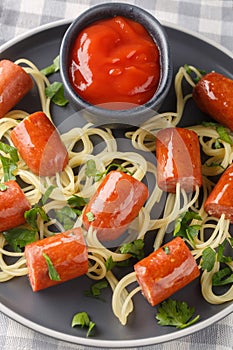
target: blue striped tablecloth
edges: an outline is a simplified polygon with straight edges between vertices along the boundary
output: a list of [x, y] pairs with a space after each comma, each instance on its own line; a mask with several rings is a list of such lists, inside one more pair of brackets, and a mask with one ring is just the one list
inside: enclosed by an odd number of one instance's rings
[[[233, 52], [233, 1], [231, 0], [158, 0], [140, 0], [130, 1], [127, 3], [133, 3], [146, 9], [157, 17], [161, 21], [165, 23], [171, 23], [200, 34]], [[104, 1], [90, 0], [0, 0], [0, 45], [17, 36], [33, 28], [62, 19], [72, 19], [88, 8]], [[39, 333], [19, 324], [0, 312], [0, 350], [32, 350], [30, 349], [53, 350], [88, 349], [88, 347], [64, 342]], [[186, 337], [163, 344], [147, 346], [142, 349], [146, 350], [169, 350], [173, 349], [212, 350], [228, 350], [233, 349], [233, 316], [232, 314], [205, 329]]]

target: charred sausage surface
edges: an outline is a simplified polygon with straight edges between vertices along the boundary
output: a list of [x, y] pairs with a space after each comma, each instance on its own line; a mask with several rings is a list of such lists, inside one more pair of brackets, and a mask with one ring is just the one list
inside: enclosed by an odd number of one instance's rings
[[9, 60], [1, 60], [0, 63], [0, 119], [17, 104], [33, 87], [33, 81], [29, 74], [26, 73], [23, 68], [15, 64]]
[[[84, 225], [87, 229], [91, 226], [96, 230], [99, 240], [104, 241], [111, 241], [117, 239], [127, 228], [131, 222], [135, 219], [144, 203], [147, 199], [149, 194], [146, 185], [129, 175], [125, 173], [117, 171], [112, 171], [108, 173], [99, 186], [97, 190], [84, 209], [83, 216], [83, 221]], [[91, 213], [91, 221], [88, 213]]]
[[13, 180], [9, 181], [5, 182], [6, 190], [0, 192], [0, 232], [13, 228], [25, 223], [24, 213], [32, 207], [19, 185]]
[[197, 134], [191, 130], [177, 127], [175, 128], [168, 128], [160, 130], [156, 135], [156, 146], [157, 168], [157, 177], [158, 185], [163, 191], [175, 193], [176, 189], [176, 184], [179, 182], [181, 186], [185, 191], [190, 192], [194, 190], [196, 185], [200, 187], [202, 184], [202, 178], [201, 161], [199, 140]]
[[220, 218], [223, 213], [225, 215], [225, 219], [229, 219], [233, 224], [233, 164], [231, 164], [224, 172], [210, 194], [205, 202], [204, 207], [205, 211], [210, 215], [215, 217]]
[[193, 98], [196, 104], [202, 111], [210, 116], [219, 123], [224, 125], [233, 130], [233, 80], [230, 79], [221, 74], [215, 72], [211, 72], [203, 76], [199, 81], [195, 87], [193, 91]]
[[12, 131], [10, 136], [14, 145], [18, 150], [19, 153], [31, 171], [36, 174], [42, 176], [52, 176], [61, 171], [65, 168], [68, 162], [68, 153], [63, 143], [57, 130], [52, 123], [43, 112], [36, 112], [23, 119]]
[[180, 237], [177, 237], [152, 253], [151, 254], [134, 265], [134, 269], [136, 273], [137, 281], [142, 288], [142, 292], [144, 296], [153, 307], [167, 298], [199, 276], [200, 272], [195, 260], [192, 255], [191, 252], [184, 242]]
[[[29, 272], [29, 278], [32, 288], [35, 292], [80, 276], [88, 272], [88, 253], [81, 228], [75, 228], [29, 244], [25, 248], [25, 253], [26, 261]], [[47, 262], [43, 254], [47, 255], [51, 261], [61, 280], [52, 280], [49, 276]]]

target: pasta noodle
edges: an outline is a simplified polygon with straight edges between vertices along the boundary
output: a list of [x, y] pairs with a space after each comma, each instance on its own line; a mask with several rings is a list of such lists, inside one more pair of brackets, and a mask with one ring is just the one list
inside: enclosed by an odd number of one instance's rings
[[[175, 221], [182, 212], [192, 210], [199, 214], [202, 220], [199, 236], [194, 238], [193, 242], [188, 241], [195, 259], [201, 259], [204, 250], [207, 246], [215, 249], [222, 243], [231, 236], [229, 230], [230, 223], [222, 216], [220, 220], [207, 216], [204, 210], [204, 203], [214, 184], [208, 177], [219, 175], [233, 160], [233, 146], [220, 139], [216, 130], [213, 126], [206, 127], [202, 125], [190, 126], [198, 135], [203, 153], [207, 156], [207, 160], [203, 163], [203, 186], [200, 199], [200, 191], [198, 186], [192, 195], [188, 195], [177, 183], [175, 195], [171, 193], [166, 196], [158, 187], [156, 179], [157, 175], [156, 164], [152, 163], [136, 151], [155, 151], [155, 142], [156, 133], [159, 129], [167, 127], [174, 127], [181, 121], [186, 102], [191, 98], [191, 94], [184, 96], [182, 86], [184, 79], [192, 88], [196, 85], [183, 66], [175, 76], [175, 89], [177, 100], [176, 112], [169, 112], [157, 114], [135, 131], [126, 133], [126, 137], [131, 139], [132, 146], [135, 151], [127, 152], [119, 152], [117, 142], [111, 130], [96, 128], [90, 123], [81, 128], [76, 127], [60, 136], [68, 151], [69, 157], [69, 163], [63, 172], [52, 177], [40, 177], [32, 173], [22, 159], [19, 160], [16, 175], [26, 186], [22, 189], [32, 206], [38, 203], [49, 187], [53, 187], [49, 201], [42, 207], [48, 215], [67, 206], [67, 200], [74, 194], [84, 198], [90, 198], [95, 192], [100, 182], [94, 182], [92, 177], [86, 177], [85, 168], [88, 160], [93, 159], [99, 172], [105, 171], [108, 165], [117, 160], [133, 174], [131, 175], [140, 181], [148, 177], [152, 177], [154, 184], [149, 198], [136, 219], [130, 224], [128, 236], [125, 241], [132, 239], [131, 235], [136, 239], [143, 239], [148, 231], [155, 232], [154, 250], [160, 247], [168, 230], [169, 225]], [[106, 269], [106, 261], [110, 258], [115, 262], [121, 262], [130, 258], [131, 254], [123, 254], [116, 250], [106, 248], [98, 239], [95, 231], [91, 227], [88, 231], [84, 230], [88, 251], [89, 268], [87, 276], [94, 280], [107, 279], [113, 291], [112, 305], [113, 311], [122, 324], [126, 324], [128, 315], [133, 311], [132, 297], [142, 289], [138, 285], [128, 293], [126, 287], [137, 280], [134, 271], [118, 281], [113, 272]], [[4, 282], [16, 276], [22, 276], [28, 273], [23, 252], [12, 252], [7, 250], [4, 235], [0, 233], [0, 281]], [[32, 62], [24, 59], [19, 59], [14, 63], [23, 65], [26, 72], [32, 76], [36, 83], [41, 102], [41, 108], [51, 121], [50, 99], [45, 96], [44, 89], [51, 84]], [[212, 276], [220, 267], [217, 261], [212, 272], [202, 272], [201, 282], [203, 297], [209, 302], [214, 304], [226, 302], [233, 299], [233, 286], [224, 295], [216, 295], [212, 290]], [[28, 113], [21, 110], [17, 110], [7, 113], [0, 121], [0, 138], [12, 144], [9, 136], [11, 131]], [[63, 224], [51, 215], [49, 222], [44, 222], [39, 216], [37, 240], [54, 234], [54, 225], [60, 232], [64, 230]], [[101, 149], [95, 155], [95, 143], [92, 138], [100, 139]], [[163, 209], [159, 216], [154, 215], [156, 205]], [[74, 227], [82, 226], [82, 216], [75, 221]], [[200, 77], [200, 73], [195, 67], [189, 66], [190, 70]], [[217, 149], [213, 146], [218, 138], [222, 147]], [[5, 262], [10, 256], [15, 262], [11, 264]], [[0, 163], [0, 175], [3, 179], [3, 168]], [[233, 271], [233, 263], [228, 265]], [[212, 231], [207, 236], [206, 231]], [[76, 167], [79, 171], [75, 172]]]
[[[213, 291], [212, 286], [212, 280], [214, 273], [218, 272], [220, 267], [220, 263], [219, 262], [215, 262], [215, 264], [213, 268], [210, 272], [204, 271], [201, 277], [202, 294], [207, 301], [212, 304], [220, 304], [224, 302], [230, 301], [232, 300], [233, 292], [233, 286], [230, 287], [227, 292], [226, 292], [220, 296], [215, 294]], [[232, 264], [228, 266], [230, 266], [233, 272], [233, 268]]]

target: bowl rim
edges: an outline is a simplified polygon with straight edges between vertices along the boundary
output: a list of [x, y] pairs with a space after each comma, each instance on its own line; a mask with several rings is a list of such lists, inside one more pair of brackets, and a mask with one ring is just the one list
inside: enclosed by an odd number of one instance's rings
[[[73, 103], [79, 105], [79, 110], [85, 110], [103, 117], [112, 117], [116, 118], [128, 116], [130, 112], [135, 116], [140, 115], [146, 111], [157, 111], [162, 103], [170, 88], [172, 80], [172, 72], [173, 74], [171, 51], [166, 31], [162, 24], [151, 13], [136, 5], [127, 3], [112, 2], [114, 3], [103, 3], [95, 5], [89, 8], [73, 20], [63, 36], [60, 48], [60, 73], [66, 92]], [[118, 15], [127, 18], [132, 19], [142, 24], [151, 36], [159, 48], [160, 52], [160, 62], [162, 71], [160, 81], [157, 89], [151, 99], [142, 105], [137, 105], [129, 109], [112, 109], [103, 108], [97, 105], [93, 105], [79, 96], [75, 91], [69, 79], [67, 61], [68, 63], [70, 50], [74, 42], [78, 32], [96, 21], [106, 18], [111, 18]], [[98, 17], [100, 13], [105, 13], [104, 16]], [[156, 110], [154, 106], [158, 106]], [[145, 21], [147, 24], [145, 27]]]

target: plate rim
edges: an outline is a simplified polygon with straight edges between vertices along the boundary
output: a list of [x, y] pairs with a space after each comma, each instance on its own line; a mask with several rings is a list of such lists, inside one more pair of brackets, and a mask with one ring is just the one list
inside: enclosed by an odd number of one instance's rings
[[72, 343], [77, 344], [90, 346], [104, 348], [127, 348], [144, 346], [160, 344], [181, 338], [192, 334], [202, 330], [209, 326], [210, 326], [219, 321], [233, 312], [233, 303], [226, 308], [210, 318], [202, 321], [187, 328], [173, 332], [172, 334], [173, 340], [170, 339], [171, 333], [170, 333], [156, 337], [143, 338], [134, 340], [102, 340], [98, 339], [75, 336], [71, 335], [48, 328], [29, 320], [13, 311], [9, 308], [4, 305], [0, 301], [0, 311], [13, 320], [18, 322], [22, 325], [27, 327], [32, 330], [53, 338]]
[[[126, 348], [153, 345], [171, 341], [171, 333], [154, 337], [126, 340], [102, 340], [91, 338], [87, 338], [75, 336], [51, 329], [36, 323], [20, 315], [6, 306], [0, 301], [0, 311], [7, 316], [32, 330], [32, 331], [36, 331], [44, 335], [67, 342], [83, 345], [107, 348], [111, 347], [114, 348]], [[38, 26], [16, 36], [0, 46], [0, 56], [2, 52], [21, 41], [41, 32], [65, 25], [69, 25], [73, 20], [72, 18], [70, 19], [64, 19], [58, 20]], [[202, 330], [207, 327], [219, 321], [233, 312], [233, 302], [223, 310], [212, 316], [206, 320], [201, 321], [190, 328], [186, 328], [181, 330], [178, 330], [172, 333], [172, 340], [181, 338]], [[233, 54], [229, 49], [207, 37], [203, 35], [182, 27], [182, 26], [164, 21], [159, 21], [166, 27], [176, 30], [194, 37], [214, 47], [233, 59]]]

